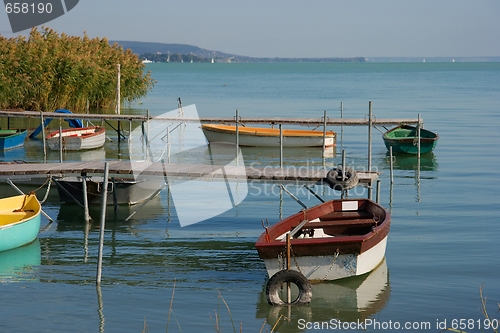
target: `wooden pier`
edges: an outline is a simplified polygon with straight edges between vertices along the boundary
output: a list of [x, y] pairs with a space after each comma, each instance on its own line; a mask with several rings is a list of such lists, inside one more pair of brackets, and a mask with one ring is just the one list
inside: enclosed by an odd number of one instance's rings
[[[229, 118], [207, 117], [198, 118], [182, 117], [164, 117], [160, 116], [154, 117], [147, 115], [105, 114], [71, 114], [50, 112], [32, 111], [12, 111], [0, 110], [0, 117], [13, 118], [40, 118], [42, 115], [44, 119], [50, 118], [59, 119], [105, 120], [112, 121], [132, 121], [144, 122], [152, 120], [157, 121], [193, 122], [210, 123], [236, 123], [236, 117]], [[279, 124], [302, 125], [314, 125], [319, 126], [325, 124], [325, 120], [321, 117], [317, 118], [292, 118], [274, 117], [264, 118], [238, 117], [238, 122], [245, 124]], [[325, 125], [350, 126], [370, 125], [370, 119], [352, 118], [331, 118], [327, 117]], [[403, 119], [405, 118], [371, 118], [371, 125], [398, 125], [402, 123], [409, 124], [419, 124], [419, 118]]]
[[[157, 162], [108, 161], [110, 176], [126, 178], [132, 178], [135, 171], [143, 177], [169, 177], [185, 179], [232, 181], [239, 181], [243, 180], [252, 181], [301, 184], [308, 183], [314, 183], [321, 184], [329, 170], [323, 168], [287, 167], [283, 168], [275, 167], [268, 167], [262, 168], [229, 166], [186, 164], [172, 164]], [[105, 162], [93, 162], [36, 163], [0, 163], [0, 179], [22, 180], [38, 178], [57, 177], [72, 175], [80, 175], [84, 173], [88, 175], [103, 175]], [[378, 178], [379, 172], [358, 171], [359, 182], [365, 185], [370, 185]]]

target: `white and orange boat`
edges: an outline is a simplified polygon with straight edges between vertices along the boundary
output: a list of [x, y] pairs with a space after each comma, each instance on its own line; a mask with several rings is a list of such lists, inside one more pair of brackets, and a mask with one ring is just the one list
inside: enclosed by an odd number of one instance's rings
[[[282, 129], [283, 147], [324, 147], [333, 147], [336, 143], [336, 133], [332, 131], [327, 131], [325, 137], [323, 131], [292, 129]], [[276, 128], [252, 127], [238, 126], [238, 142], [239, 146], [261, 147], [280, 147], [280, 130]], [[209, 124], [204, 124], [201, 127], [209, 143], [229, 143], [236, 144], [236, 126], [229, 125]]]
[[290, 269], [298, 271], [308, 280], [312, 281], [335, 280], [348, 277], [363, 275], [375, 269], [384, 260], [388, 235], [390, 228], [390, 213], [374, 201], [362, 198], [360, 199], [344, 199], [332, 200], [301, 211], [284, 219], [269, 227], [263, 225], [266, 229], [258, 239], [255, 245], [259, 255], [264, 261], [269, 277], [273, 277], [277, 273], [285, 269], [287, 240], [290, 233]]
[[47, 144], [51, 150], [60, 150], [60, 142], [62, 142], [62, 149], [74, 151], [93, 149], [98, 148], [103, 146], [105, 142], [105, 127], [94, 126], [92, 127], [73, 128], [62, 130], [61, 133], [61, 140], [59, 131], [54, 131], [47, 135]]

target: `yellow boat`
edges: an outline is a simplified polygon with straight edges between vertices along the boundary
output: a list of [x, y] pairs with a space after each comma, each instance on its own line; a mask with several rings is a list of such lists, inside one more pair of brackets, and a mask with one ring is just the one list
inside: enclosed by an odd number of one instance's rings
[[25, 195], [21, 195], [0, 199], [0, 251], [4, 251], [19, 247], [32, 242], [37, 238], [40, 226], [40, 221], [41, 205], [35, 194], [29, 194]]
[[[332, 131], [327, 131], [323, 143], [323, 131], [292, 129], [282, 129], [283, 147], [324, 147], [331, 147], [336, 145], [336, 134]], [[280, 147], [280, 130], [276, 128], [252, 127], [238, 126], [238, 142], [240, 146], [267, 147]], [[207, 139], [210, 143], [214, 142], [231, 143], [236, 144], [236, 126], [213, 124], [204, 124], [201, 127]]]

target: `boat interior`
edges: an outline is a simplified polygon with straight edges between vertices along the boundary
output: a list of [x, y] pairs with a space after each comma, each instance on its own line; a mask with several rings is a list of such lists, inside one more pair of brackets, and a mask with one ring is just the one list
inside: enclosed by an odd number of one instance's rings
[[18, 200], [19, 197], [15, 197], [4, 199], [4, 204], [0, 211], [0, 227], [8, 225], [14, 223], [19, 222], [23, 220], [28, 219], [38, 214], [39, 210], [39, 205], [36, 199], [32, 196], [26, 195], [23, 200]]
[[[334, 237], [359, 236], [367, 234], [386, 220], [386, 213], [384, 209], [376, 205], [370, 201], [366, 200], [355, 210], [341, 210], [341, 207], [331, 207], [335, 209], [325, 212], [320, 212], [319, 216], [314, 216], [314, 214], [306, 214], [305, 219], [301, 218], [302, 214], [297, 214], [291, 217], [297, 221], [290, 222], [291, 228], [277, 237], [276, 240], [285, 241], [288, 233], [290, 233], [292, 238], [315, 238]], [[357, 200], [352, 202], [357, 204]], [[333, 204], [338, 206], [337, 203]]]

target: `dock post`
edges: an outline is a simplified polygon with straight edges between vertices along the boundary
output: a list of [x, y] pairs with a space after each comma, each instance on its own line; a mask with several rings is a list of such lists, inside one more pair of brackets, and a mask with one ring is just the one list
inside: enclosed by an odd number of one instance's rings
[[[371, 170], [371, 166], [372, 148], [372, 127], [373, 123], [372, 114], [372, 101], [369, 101], [369, 109], [368, 130], [368, 169], [369, 173]], [[370, 183], [370, 185], [368, 188], [368, 198], [371, 199], [372, 197], [372, 192], [373, 188]]]
[[[291, 268], [291, 240], [290, 233], [291, 232], [287, 233], [286, 243], [287, 269], [288, 270], [292, 269]], [[287, 304], [290, 304], [291, 302], [291, 293], [290, 282], [287, 282]]]
[[389, 161], [390, 167], [390, 186], [392, 187], [394, 181], [393, 180], [393, 155], [392, 146], [390, 146], [389, 149], [389, 153], [390, 163]]
[[380, 184], [381, 183], [380, 179], [377, 179], [376, 184], [376, 203], [379, 204], [380, 204], [380, 197], [381, 193]]
[[372, 145], [372, 101], [369, 101], [369, 109], [368, 128], [368, 171], [371, 171], [371, 165]]
[[326, 143], [326, 135], [327, 117], [327, 112], [328, 111], [324, 110], [323, 123], [323, 138], [322, 157], [322, 166], [325, 167], [325, 161]]
[[63, 161], [63, 152], [62, 154], [63, 146], [62, 128], [63, 127], [59, 126], [59, 160], [61, 164]]
[[279, 127], [279, 133], [280, 151], [280, 168], [283, 168], [283, 138], [282, 125], [280, 122]]
[[47, 156], [46, 148], [46, 144], [45, 129], [44, 122], [43, 113], [44, 112], [40, 111], [41, 124], [42, 128], [41, 133], [42, 131], [42, 140], [43, 148], [44, 160], [44, 164], [46, 161], [46, 154]]
[[240, 111], [236, 110], [235, 116], [235, 120], [236, 138], [236, 166], [238, 166], [238, 162], [239, 144], [239, 129], [238, 124], [239, 126], [239, 112]]
[[98, 253], [98, 262], [97, 269], [96, 284], [99, 285], [101, 281], [102, 271], [102, 263], [104, 235], [105, 227], [106, 212], [107, 198], [107, 189], [108, 185], [109, 167], [108, 162], [105, 162], [104, 167], [103, 191], [102, 200], [101, 214], [100, 227], [100, 233]]
[[421, 147], [421, 133], [420, 129], [421, 127], [421, 123], [420, 114], [418, 114], [417, 134], [417, 157], [418, 161], [420, 161]]
[[129, 120], [129, 131], [128, 140], [129, 144], [131, 142], [132, 128], [132, 120]]
[[88, 204], [87, 189], [86, 172], [82, 172], [81, 174], [82, 180], [83, 200], [84, 212], [84, 218], [86, 222], [89, 222], [90, 220], [89, 209]]
[[[344, 109], [343, 106], [343, 102], [340, 102], [340, 106], [341, 120], [343, 117], [343, 113]], [[343, 147], [343, 137], [344, 127], [342, 124], [341, 129], [341, 144]]]
[[115, 177], [112, 177], [111, 179], [113, 188], [112, 191], [113, 198], [113, 202], [114, 212], [116, 213], [118, 208], [118, 204], [116, 190], [116, 186]]
[[[120, 83], [121, 79], [121, 65], [117, 63], [117, 89], [116, 114], [120, 115], [121, 111], [121, 87]], [[121, 140], [120, 136], [121, 136], [120, 130], [121, 124], [119, 120], [117, 126], [118, 141], [120, 142]]]
[[[346, 160], [345, 151], [346, 150], [342, 149], [342, 180], [343, 182], [346, 178], [345, 174], [346, 166]], [[341, 198], [341, 199], [346, 198], [347, 198], [347, 190], [343, 188], [342, 187]]]

